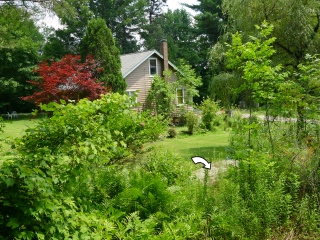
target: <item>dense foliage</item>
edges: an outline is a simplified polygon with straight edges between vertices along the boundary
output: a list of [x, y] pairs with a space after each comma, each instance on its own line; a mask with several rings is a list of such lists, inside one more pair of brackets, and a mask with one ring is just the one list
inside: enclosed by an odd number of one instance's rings
[[103, 82], [104, 86], [108, 86], [114, 92], [124, 93], [126, 88], [126, 84], [125, 80], [122, 76], [121, 70], [120, 53], [116, 46], [111, 32], [106, 25], [105, 21], [100, 18], [96, 19], [91, 19], [88, 24], [85, 35], [81, 43], [81, 53], [84, 59], [89, 54], [93, 55], [96, 60], [99, 61], [99, 64], [102, 70], [98, 76], [99, 81]]
[[[160, 177], [153, 177], [139, 173], [133, 178], [128, 176], [128, 180], [133, 186], [131, 191], [125, 189], [131, 186], [114, 180], [121, 178], [112, 169], [111, 165], [130, 156], [139, 150], [143, 142], [155, 139], [164, 130], [165, 122], [159, 118], [151, 118], [147, 115], [142, 115], [130, 110], [131, 102], [127, 96], [116, 94], [108, 94], [99, 99], [92, 102], [86, 99], [82, 100], [77, 104], [60, 105], [56, 103], [41, 106], [45, 110], [53, 112], [53, 116], [42, 120], [35, 128], [28, 130], [26, 135], [16, 143], [17, 152], [5, 161], [1, 167], [0, 174], [1, 179], [0, 184], [2, 195], [0, 201], [1, 208], [0, 225], [0, 237], [6, 239], [18, 238], [31, 239], [77, 237], [82, 239], [88, 236], [101, 239], [115, 234], [113, 221], [123, 215], [125, 210], [127, 214], [140, 210], [140, 217], [145, 218], [159, 210], [161, 206], [157, 207], [151, 202], [154, 209], [146, 207], [152, 212], [147, 212], [134, 208], [121, 208], [131, 202], [124, 202], [120, 205], [117, 203], [125, 200], [126, 191], [134, 193], [135, 187], [142, 186], [139, 182], [149, 178], [154, 182], [155, 186], [159, 185], [159, 189], [164, 195], [167, 190], [163, 189], [166, 185]], [[154, 191], [151, 187], [149, 194], [140, 196], [153, 201], [150, 194]], [[112, 213], [115, 219], [106, 217]], [[107, 184], [116, 184], [110, 188]], [[109, 209], [105, 204], [111, 204]], [[141, 204], [145, 201], [141, 198]]]
[[39, 51], [43, 41], [43, 37], [40, 33], [38, 28], [33, 22], [30, 14], [26, 10], [16, 7], [11, 4], [3, 4], [0, 8], [0, 112], [14, 111], [28, 111], [35, 105], [21, 101], [20, 97], [26, 95], [30, 94], [35, 90], [26, 82], [35, 78], [33, 71], [37, 64], [40, 58]]
[[74, 56], [72, 55], [66, 55], [61, 61], [48, 63], [47, 61], [41, 63], [36, 71], [41, 77], [35, 81], [30, 81], [30, 83], [38, 87], [39, 91], [34, 92], [32, 95], [21, 98], [26, 101], [31, 101], [38, 105], [42, 103], [56, 102], [60, 102], [60, 99], [67, 100], [73, 100], [77, 102], [84, 97], [93, 100], [99, 98], [101, 94], [105, 93], [106, 91], [101, 82], [97, 82], [96, 77], [95, 77], [99, 71], [103, 71], [98, 63], [94, 60], [92, 56], [88, 56], [83, 64], [79, 55]]
[[[164, 78], [156, 75], [153, 80], [146, 101], [146, 109], [150, 110], [155, 114], [160, 114], [165, 116], [170, 117], [173, 112], [177, 112], [183, 115], [184, 109], [184, 104], [191, 106], [193, 105], [193, 99], [195, 96], [199, 96], [199, 92], [196, 88], [202, 85], [201, 77], [196, 74], [194, 69], [188, 64], [183, 60], [179, 59], [179, 70], [175, 73], [170, 72], [172, 71], [164, 72]], [[183, 104], [179, 104], [177, 97], [177, 90], [183, 91], [182, 95], [183, 99]], [[171, 81], [172, 77], [176, 78], [176, 81]]]
[[[160, 114], [168, 118], [173, 110], [174, 106], [174, 100], [171, 85], [169, 82], [157, 75], [153, 78], [153, 79], [150, 90], [147, 97], [146, 102], [146, 109], [150, 110], [155, 114]], [[169, 72], [168, 74], [170, 75], [173, 73]]]
[[[320, 59], [318, 55], [320, 21], [319, 0], [287, 0], [200, 0], [189, 8], [197, 11], [193, 18], [184, 10], [163, 12], [164, 0], [145, 1], [101, 0], [51, 1], [52, 8], [66, 27], [51, 33], [41, 51], [42, 37], [31, 20], [31, 16], [25, 9], [6, 4], [0, 5], [0, 78], [1, 108], [8, 109], [18, 103], [17, 97], [30, 94], [32, 89], [25, 81], [30, 80], [38, 87], [46, 86], [45, 79], [49, 79], [47, 91], [34, 98], [43, 110], [52, 113], [52, 117], [43, 120], [14, 143], [11, 150], [0, 163], [0, 239], [319, 239], [320, 180], [319, 169], [320, 130], [319, 121], [320, 86], [319, 81]], [[189, 133], [199, 135], [222, 127], [226, 130], [231, 129], [227, 160], [212, 164], [226, 171], [209, 182], [209, 171], [205, 171], [203, 181], [197, 181], [187, 162], [167, 152], [152, 149], [142, 154], [145, 142], [157, 140], [167, 129], [167, 119], [174, 110], [182, 111]], [[125, 86], [119, 77], [119, 48], [121, 53], [135, 52], [142, 49], [158, 48], [161, 38], [167, 38], [170, 58], [176, 65], [182, 57], [193, 66], [197, 73], [184, 61], [179, 67], [178, 82], [172, 83], [156, 75], [148, 99], [149, 112], [140, 113], [132, 110], [134, 101], [127, 96], [116, 94], [99, 95], [106, 90], [94, 80], [99, 79], [117, 91], [124, 92]], [[189, 90], [185, 101], [191, 103], [192, 97], [200, 96], [199, 112], [186, 112], [175, 99], [177, 89]], [[33, 70], [39, 59], [39, 52], [47, 62], [38, 65], [41, 78], [36, 79]], [[233, 106], [241, 102], [250, 108], [247, 118]], [[258, 103], [262, 106], [266, 116], [254, 115], [254, 106]], [[93, 54], [96, 60], [89, 57], [84, 62], [66, 53], [83, 54], [83, 61], [88, 54]], [[168, 132], [171, 138], [180, 135], [173, 126]], [[220, 110], [220, 104], [227, 108], [229, 115]], [[46, 105], [39, 102], [55, 101]], [[0, 132], [4, 123], [0, 122]]]

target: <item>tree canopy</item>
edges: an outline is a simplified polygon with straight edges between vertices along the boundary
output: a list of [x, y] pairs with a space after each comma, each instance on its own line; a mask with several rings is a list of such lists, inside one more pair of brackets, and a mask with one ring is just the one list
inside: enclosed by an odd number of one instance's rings
[[315, 0], [307, 0], [309, 1], [299, 0], [294, 1], [286, 0], [272, 0], [268, 1], [250, 0], [241, 1], [237, 0], [223, 0], [222, 8], [224, 13], [228, 16], [229, 30], [231, 32], [239, 30], [245, 35], [255, 35], [257, 32], [254, 26], [259, 25], [265, 20], [266, 21], [274, 26], [273, 36], [275, 37], [275, 45], [276, 53], [275, 57], [282, 62], [285, 67], [290, 67], [294, 69], [302, 62], [307, 53], [312, 54], [316, 52], [319, 48], [320, 40], [319, 35], [320, 13], [320, 2]]
[[110, 30], [103, 19], [100, 18], [96, 19], [92, 19], [89, 21], [85, 36], [82, 40], [81, 45], [81, 52], [84, 59], [88, 54], [92, 54], [95, 58], [100, 64], [103, 69], [98, 77], [100, 81], [104, 83], [104, 85], [110, 87], [114, 92], [118, 92], [123, 93], [126, 88], [126, 84], [125, 80], [122, 76], [121, 69], [120, 53], [118, 49], [115, 44], [112, 34]]
[[27, 82], [27, 80], [31, 80], [35, 77], [33, 71], [37, 64], [40, 57], [40, 49], [43, 42], [43, 38], [38, 29], [32, 20], [30, 14], [24, 9], [19, 8], [11, 4], [5, 4], [0, 7], [0, 110], [10, 111], [8, 110], [24, 111], [29, 110], [31, 106], [23, 101], [18, 97], [29, 94], [34, 90]]
[[60, 100], [72, 100], [77, 102], [81, 99], [86, 98], [93, 100], [100, 98], [100, 95], [106, 93], [105, 88], [102, 86], [103, 82], [96, 82], [96, 78], [95, 76], [100, 70], [97, 63], [91, 55], [87, 57], [84, 63], [81, 62], [81, 55], [66, 55], [60, 62], [51, 62], [50, 64], [46, 61], [40, 64], [36, 72], [40, 74], [40, 79], [36, 81], [30, 81], [31, 84], [37, 86], [39, 90], [28, 96], [21, 98], [24, 100], [33, 102], [37, 105], [43, 103], [56, 102], [60, 103]]

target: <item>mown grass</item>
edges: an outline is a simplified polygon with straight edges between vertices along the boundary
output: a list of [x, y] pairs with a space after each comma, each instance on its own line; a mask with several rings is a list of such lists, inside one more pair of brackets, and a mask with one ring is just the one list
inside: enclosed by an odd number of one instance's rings
[[151, 144], [147, 144], [146, 147], [153, 147], [157, 149], [161, 149], [170, 151], [184, 159], [189, 160], [195, 156], [199, 156], [204, 158], [209, 161], [212, 161], [226, 159], [227, 155], [227, 150], [229, 135], [229, 133], [224, 131], [210, 132], [192, 135], [192, 136], [184, 134], [183, 132], [187, 128], [176, 128], [179, 135], [175, 138], [165, 138]]
[[22, 136], [27, 128], [35, 126], [35, 124], [40, 120], [38, 119], [16, 119], [12, 120], [5, 120], [4, 123], [5, 125], [3, 129], [3, 132], [0, 132], [0, 144], [1, 148], [0, 149], [0, 153], [5, 153], [9, 151], [11, 151], [11, 143], [14, 139]]
[[[229, 133], [224, 131], [212, 132], [197, 134], [191, 136], [183, 132], [187, 129], [184, 127], [178, 127], [176, 129], [179, 135], [175, 138], [169, 138], [165, 137], [161, 140], [157, 141], [153, 143], [146, 144], [145, 149], [153, 148], [160, 149], [164, 151], [169, 151], [175, 154], [183, 159], [190, 160], [195, 156], [199, 156], [204, 158], [209, 161], [221, 160], [227, 158], [227, 153], [226, 149], [228, 144]], [[0, 145], [3, 147], [0, 149], [0, 153], [4, 154], [9, 151], [11, 151], [11, 142], [16, 138], [22, 136], [27, 128], [35, 126], [39, 119], [16, 119], [14, 120], [5, 120], [5, 126], [3, 130], [4, 132], [0, 133]]]

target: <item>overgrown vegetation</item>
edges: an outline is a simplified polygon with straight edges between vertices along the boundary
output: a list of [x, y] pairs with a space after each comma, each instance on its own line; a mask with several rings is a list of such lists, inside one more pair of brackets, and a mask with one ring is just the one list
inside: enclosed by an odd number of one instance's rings
[[[186, 105], [193, 106], [193, 97], [199, 96], [199, 92], [196, 88], [202, 85], [201, 77], [197, 76], [194, 69], [190, 68], [192, 67], [184, 61], [180, 59], [179, 70], [175, 74], [177, 78], [176, 81], [169, 81], [173, 73], [170, 71], [164, 72], [164, 78], [157, 75], [154, 78], [152, 82], [151, 87], [146, 100], [146, 108], [151, 111], [155, 114], [160, 114], [166, 116], [167, 118], [171, 117], [173, 112], [180, 113], [181, 118], [184, 112], [183, 109]], [[177, 99], [177, 90], [182, 91], [180, 100]]]
[[[301, 109], [303, 102], [303, 109], [309, 108], [316, 112], [316, 107], [308, 99], [316, 100], [317, 98], [314, 92], [305, 92], [306, 88], [300, 87], [301, 82], [292, 81], [279, 65], [274, 65], [271, 58], [274, 52], [272, 45], [275, 39], [267, 37], [272, 31], [272, 27], [264, 22], [261, 27], [256, 27], [259, 31], [258, 37], [250, 37], [248, 42], [243, 44], [241, 36], [237, 34], [233, 35], [233, 41], [227, 53], [227, 59], [235, 69], [243, 80], [241, 91], [247, 91], [251, 104], [255, 100], [266, 103], [266, 117], [263, 121], [251, 111], [248, 119], [234, 116], [231, 122], [232, 130], [230, 141], [230, 151], [232, 158], [237, 160], [238, 167], [231, 169], [215, 188], [216, 211], [212, 216], [212, 223], [213, 234], [229, 238], [264, 239], [276, 238], [315, 239], [319, 238], [319, 230], [318, 226], [319, 216], [318, 211], [319, 207], [318, 174], [319, 163], [318, 159], [319, 139], [319, 123], [311, 119], [307, 121], [305, 113], [297, 113], [298, 119], [282, 118], [274, 118], [280, 113], [285, 114], [285, 110]], [[317, 57], [313, 60], [304, 64], [302, 74], [300, 66], [298, 75], [304, 77], [304, 83], [312, 82], [316, 71]], [[309, 84], [313, 89], [317, 89], [317, 84]], [[271, 116], [269, 112], [271, 107], [275, 115]], [[302, 101], [298, 100], [302, 95], [306, 98]], [[304, 75], [306, 69], [309, 69], [308, 74]]]
[[[140, 47], [134, 35], [140, 34], [144, 48], [149, 49], [167, 34], [169, 51], [175, 65], [182, 56], [197, 69], [197, 73], [184, 61], [178, 68], [178, 81], [172, 84], [168, 78], [155, 77], [148, 99], [150, 112], [139, 113], [130, 109], [135, 101], [119, 94], [107, 94], [96, 100], [104, 92], [99, 83], [93, 97], [75, 90], [85, 90], [81, 85], [70, 81], [80, 73], [66, 69], [61, 65], [48, 75], [63, 71], [63, 82], [58, 84], [61, 91], [70, 89], [75, 96], [60, 101], [61, 95], [49, 98], [46, 92], [38, 102], [51, 118], [41, 119], [36, 126], [27, 129], [26, 134], [15, 140], [9, 150], [5, 145], [0, 164], [0, 239], [11, 239], [320, 239], [320, 192], [319, 158], [320, 140], [319, 109], [319, 23], [319, 1], [260, 0], [198, 0], [199, 4], [188, 6], [198, 11], [195, 21], [183, 10], [161, 14], [164, 0], [144, 1], [52, 1], [53, 8], [66, 27], [48, 35], [47, 43], [43, 44], [43, 37], [31, 19], [32, 15], [14, 2], [0, 5], [0, 57], [1, 112], [29, 110], [32, 106], [20, 101], [20, 97], [32, 94], [34, 90], [25, 81], [32, 80], [41, 85], [33, 71], [40, 59], [50, 59], [46, 71], [67, 54], [79, 55], [82, 49], [84, 59], [89, 52], [94, 54], [95, 61], [82, 67], [83, 79], [96, 76], [121, 93], [126, 89], [119, 71], [119, 52], [115, 47], [115, 43], [122, 53], [136, 52]], [[202, 181], [196, 177], [190, 158], [196, 155], [207, 158], [215, 166], [223, 166], [222, 173], [209, 182], [209, 170], [205, 170]], [[168, 119], [178, 109], [187, 126], [182, 129], [173, 127], [168, 130]], [[198, 110], [193, 112], [179, 104], [192, 103], [192, 97], [204, 96]], [[244, 117], [240, 111], [233, 109], [233, 104], [249, 106], [249, 118]], [[255, 104], [262, 104], [266, 114], [264, 118], [253, 112]], [[171, 137], [161, 142], [145, 144], [165, 137], [167, 132]], [[210, 52], [211, 66], [207, 61], [208, 49], [219, 40]], [[231, 127], [229, 145], [225, 149], [227, 132]], [[229, 111], [224, 113], [220, 108], [220, 103]], [[181, 157], [170, 153], [167, 149], [177, 152]], [[0, 118], [0, 130], [5, 129]], [[200, 74], [203, 80], [203, 88], [199, 89], [201, 83]], [[113, 68], [103, 73], [100, 64], [104, 69]], [[46, 100], [56, 102], [43, 105]]]

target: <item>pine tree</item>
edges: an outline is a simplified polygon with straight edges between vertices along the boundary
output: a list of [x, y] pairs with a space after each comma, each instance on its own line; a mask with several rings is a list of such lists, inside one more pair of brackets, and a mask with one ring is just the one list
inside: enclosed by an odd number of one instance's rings
[[148, 0], [149, 3], [147, 7], [146, 11], [148, 15], [149, 24], [153, 23], [153, 21], [163, 13], [163, 7], [166, 6], [167, 0]]
[[81, 45], [81, 49], [82, 57], [85, 58], [88, 54], [92, 54], [99, 63], [103, 70], [99, 76], [97, 80], [104, 82], [104, 85], [110, 87], [114, 93], [115, 92], [124, 93], [126, 86], [125, 80], [122, 76], [121, 69], [120, 54], [119, 49], [115, 46], [115, 42], [111, 32], [103, 19], [99, 18], [97, 19], [91, 19], [88, 24], [85, 36], [82, 41]]

